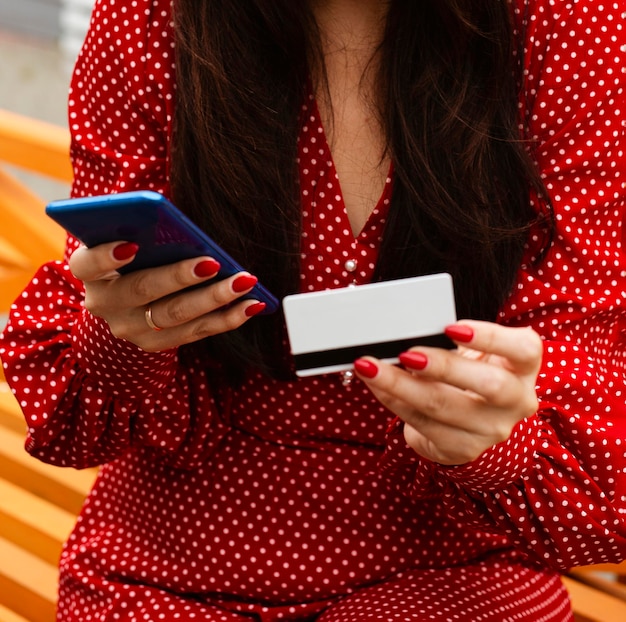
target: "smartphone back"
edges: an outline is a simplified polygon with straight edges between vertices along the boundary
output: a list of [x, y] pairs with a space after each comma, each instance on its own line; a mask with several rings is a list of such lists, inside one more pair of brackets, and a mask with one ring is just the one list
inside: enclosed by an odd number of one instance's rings
[[[216, 278], [221, 279], [246, 270], [161, 194], [151, 191], [134, 191], [125, 193], [61, 200], [50, 203], [46, 208], [47, 214], [88, 247], [115, 241], [136, 242], [139, 247], [136, 258], [118, 271], [123, 273], [170, 264], [183, 260], [206, 255], [215, 258], [222, 266]], [[247, 298], [254, 298], [267, 304], [266, 313], [275, 311], [279, 306], [279, 301], [259, 283]]]

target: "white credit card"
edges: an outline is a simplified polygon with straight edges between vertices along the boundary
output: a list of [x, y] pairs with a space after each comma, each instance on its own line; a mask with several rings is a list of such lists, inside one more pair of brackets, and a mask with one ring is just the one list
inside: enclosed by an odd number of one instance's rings
[[297, 375], [303, 377], [352, 369], [354, 360], [365, 355], [371, 355], [393, 364], [397, 363], [399, 354], [416, 345], [450, 348], [454, 345], [444, 334], [445, 327], [457, 320], [452, 280], [448, 273], [436, 274], [323, 291], [291, 295], [284, 298], [283, 304], [291, 350], [294, 357]]

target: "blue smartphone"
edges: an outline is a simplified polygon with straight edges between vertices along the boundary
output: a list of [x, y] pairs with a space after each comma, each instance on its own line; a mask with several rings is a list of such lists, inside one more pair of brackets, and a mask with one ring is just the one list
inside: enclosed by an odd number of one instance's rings
[[[209, 256], [220, 262], [221, 268], [215, 279], [223, 279], [245, 270], [194, 223], [161, 194], [153, 191], [133, 191], [108, 195], [60, 200], [47, 205], [45, 213], [88, 247], [119, 240], [137, 243], [139, 247], [138, 253], [133, 261], [120, 269], [120, 273], [161, 266], [200, 256]], [[264, 315], [279, 309], [279, 300], [260, 283], [242, 298], [254, 299], [265, 303]]]

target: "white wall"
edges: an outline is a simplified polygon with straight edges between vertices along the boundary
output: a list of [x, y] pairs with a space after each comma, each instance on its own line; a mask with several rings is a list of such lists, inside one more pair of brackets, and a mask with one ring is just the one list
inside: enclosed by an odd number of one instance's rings
[[95, 0], [60, 0], [61, 4], [59, 17], [60, 29], [60, 46], [65, 57], [67, 65], [71, 68], [82, 44], [86, 32], [88, 27], [92, 8]]
[[21, 33], [38, 38], [58, 42], [64, 58], [67, 71], [72, 68], [88, 27], [92, 8], [96, 0], [0, 0], [0, 30], [17, 33]]
[[19, 32], [49, 39], [56, 39], [60, 34], [59, 14], [61, 0], [0, 0], [0, 29]]

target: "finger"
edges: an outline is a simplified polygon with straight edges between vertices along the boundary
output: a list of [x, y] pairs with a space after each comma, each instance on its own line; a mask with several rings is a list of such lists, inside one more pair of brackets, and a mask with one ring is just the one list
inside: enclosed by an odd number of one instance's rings
[[220, 269], [220, 264], [214, 259], [210, 257], [199, 257], [158, 267], [140, 270], [127, 274], [120, 283], [119, 295], [137, 306], [142, 306], [159, 299], [163, 298], [199, 284], [215, 277]]
[[130, 242], [114, 242], [96, 246], [92, 248], [88, 248], [82, 245], [73, 252], [69, 260], [69, 266], [72, 273], [75, 277], [84, 282], [92, 282], [98, 280], [107, 280], [120, 274], [116, 271], [133, 260], [139, 248], [137, 244]]
[[[109, 323], [117, 316], [123, 324], [122, 331], [126, 333], [126, 325], [133, 322], [132, 317], [126, 318], [120, 313], [123, 309], [132, 310], [135, 316], [144, 314], [146, 305], [173, 292], [199, 284], [216, 275], [220, 264], [211, 258], [197, 258], [157, 268], [144, 269], [122, 276], [118, 274], [116, 280], [110, 280], [103, 277], [93, 281], [85, 280], [85, 308], [96, 316], [106, 318]], [[80, 258], [80, 267], [88, 252], [86, 249]], [[83, 272], [83, 278], [88, 278]]]
[[[421, 429], [436, 422], [465, 429], [475, 429], [482, 426], [481, 421], [471, 415], [477, 405], [477, 397], [445, 384], [426, 378], [413, 376], [401, 369], [368, 357], [355, 361], [355, 371], [367, 384], [378, 400], [407, 423]], [[491, 409], [481, 400], [480, 407], [485, 410]]]
[[426, 426], [442, 424], [470, 432], [483, 438], [490, 438], [493, 444], [507, 437], [514, 423], [536, 412], [537, 403], [534, 391], [517, 383], [515, 399], [507, 400], [504, 406], [489, 402], [476, 392], [464, 390], [432, 378], [412, 375], [403, 370], [372, 358], [368, 358], [355, 361], [355, 370], [370, 388], [378, 400], [407, 423], [424, 432]]
[[536, 374], [539, 370], [543, 353], [543, 342], [537, 333], [529, 327], [509, 327], [490, 322], [470, 320], [464, 320], [446, 328], [446, 335], [458, 344], [485, 353], [499, 356], [508, 361], [511, 368], [521, 374]]
[[381, 403], [405, 422], [405, 437], [409, 446], [422, 456], [443, 464], [464, 464], [476, 458], [486, 449], [506, 440], [519, 419], [523, 418], [521, 413], [496, 408], [486, 404], [471, 393], [432, 380], [413, 377], [403, 370], [372, 359], [355, 361], [355, 369], [360, 376], [365, 371], [364, 379], [375, 396]]
[[503, 408], [518, 407], [536, 408], [536, 404], [533, 400], [534, 392], [528, 391], [528, 383], [508, 369], [482, 360], [460, 356], [452, 351], [429, 348], [419, 348], [400, 354], [400, 361], [408, 370], [418, 373], [420, 378], [428, 379], [449, 385], [478, 396], [492, 406]]
[[224, 280], [219, 281], [197, 289], [171, 295], [149, 303], [151, 320], [157, 326], [161, 329], [173, 328], [190, 322], [196, 319], [233, 304], [239, 297], [251, 291], [258, 281], [256, 277], [244, 272]]
[[[254, 300], [246, 300], [226, 309], [212, 312], [181, 325], [166, 329], [162, 329], [157, 332], [150, 329], [144, 329], [144, 333], [139, 341], [134, 334], [134, 342], [148, 352], [162, 351], [198, 341], [222, 333], [237, 329], [247, 321], [259, 313], [266, 307], [265, 303]], [[123, 335], [115, 335], [123, 339]]]

